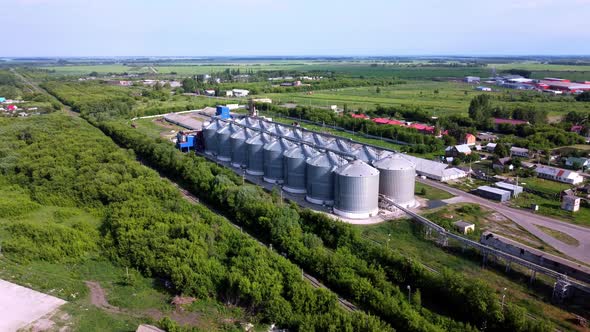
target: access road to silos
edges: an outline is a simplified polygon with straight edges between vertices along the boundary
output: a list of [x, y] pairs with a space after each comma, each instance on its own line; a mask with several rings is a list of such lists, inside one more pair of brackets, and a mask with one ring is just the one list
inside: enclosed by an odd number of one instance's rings
[[[503, 215], [560, 252], [584, 263], [590, 264], [590, 228], [577, 225], [558, 220], [541, 215], [507, 206], [504, 204], [496, 203], [483, 198], [463, 191], [435, 181], [424, 179], [417, 179], [417, 181], [445, 191], [462, 198], [464, 202], [474, 203], [491, 209]], [[574, 238], [579, 242], [578, 246], [569, 245], [545, 233], [536, 226], [543, 226], [566, 234]]]

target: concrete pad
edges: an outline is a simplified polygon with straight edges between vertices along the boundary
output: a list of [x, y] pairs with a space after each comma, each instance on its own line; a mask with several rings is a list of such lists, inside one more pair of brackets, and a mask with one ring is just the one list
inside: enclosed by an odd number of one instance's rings
[[67, 302], [61, 299], [48, 295], [0, 279], [0, 332], [16, 331], [39, 319], [63, 305]]

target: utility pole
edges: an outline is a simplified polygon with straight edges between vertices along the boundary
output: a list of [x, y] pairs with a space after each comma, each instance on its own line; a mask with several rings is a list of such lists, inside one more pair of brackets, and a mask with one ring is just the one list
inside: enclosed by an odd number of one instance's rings
[[502, 291], [503, 295], [502, 296], [502, 300], [501, 305], [502, 311], [504, 310], [504, 306], [506, 294], [505, 293], [507, 289], [505, 286]]

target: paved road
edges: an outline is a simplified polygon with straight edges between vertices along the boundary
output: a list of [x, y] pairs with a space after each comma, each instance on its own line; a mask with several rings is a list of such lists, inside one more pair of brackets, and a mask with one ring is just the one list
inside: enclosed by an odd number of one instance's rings
[[[478, 204], [498, 212], [510, 219], [560, 252], [585, 263], [590, 264], [590, 228], [584, 227], [525, 211], [509, 207], [503, 204], [493, 202], [480, 197], [449, 186], [442, 183], [430, 180], [418, 179], [419, 182], [423, 183], [461, 197], [467, 202]], [[534, 225], [544, 226], [569, 235], [579, 241], [579, 246], [575, 246], [569, 245], [548, 235]]]

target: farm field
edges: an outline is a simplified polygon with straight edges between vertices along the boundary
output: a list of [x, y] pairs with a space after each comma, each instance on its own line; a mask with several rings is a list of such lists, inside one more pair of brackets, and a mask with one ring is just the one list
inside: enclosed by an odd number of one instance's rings
[[[307, 106], [326, 107], [331, 105], [346, 106], [350, 109], [372, 109], [378, 105], [386, 107], [417, 107], [429, 111], [435, 116], [458, 114], [467, 114], [470, 102], [476, 96], [483, 93], [473, 89], [473, 85], [457, 82], [415, 81], [408, 81], [407, 83], [394, 86], [379, 87], [379, 93], [376, 87], [360, 87], [315, 91], [311, 93], [306, 92], [271, 94], [264, 95], [279, 103], [295, 103]], [[563, 115], [570, 111], [590, 112], [590, 105], [586, 103], [578, 103], [571, 101], [549, 101], [511, 102], [494, 99], [492, 104], [508, 108], [533, 107], [539, 110], [547, 110], [550, 115]], [[503, 92], [494, 92], [490, 95], [497, 97], [501, 96]], [[518, 93], [513, 90], [503, 90]]]
[[164, 65], [155, 64], [151, 65], [133, 65], [113, 64], [44, 66], [38, 68], [55, 71], [55, 75], [87, 75], [92, 72], [96, 72], [100, 74], [111, 73], [134, 73], [149, 72], [151, 67], [155, 68], [159, 74], [165, 74], [176, 73], [180, 75], [187, 75], [206, 74], [223, 71], [228, 68], [233, 69], [260, 71], [286, 70], [301, 71], [330, 71], [352, 77], [394, 77], [412, 79], [439, 77], [460, 77], [468, 75], [476, 75], [487, 76], [491, 74], [491, 69], [480, 67], [443, 67], [412, 65], [396, 65], [388, 64], [373, 66], [367, 63], [341, 62], [315, 62], [303, 63], [299, 62], [267, 63], [248, 63], [204, 64], [192, 64], [180, 65], [176, 64]]

